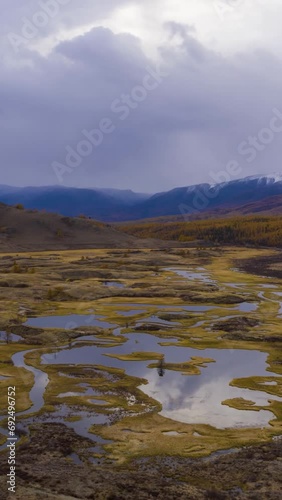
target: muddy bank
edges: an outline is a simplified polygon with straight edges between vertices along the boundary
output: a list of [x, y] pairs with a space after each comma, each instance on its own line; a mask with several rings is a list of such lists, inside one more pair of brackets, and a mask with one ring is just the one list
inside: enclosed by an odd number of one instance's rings
[[245, 317], [234, 317], [226, 320], [219, 321], [215, 323], [212, 327], [213, 332], [214, 331], [223, 331], [231, 333], [238, 333], [236, 332], [244, 333], [248, 332], [250, 329], [259, 325], [259, 321], [257, 319]]

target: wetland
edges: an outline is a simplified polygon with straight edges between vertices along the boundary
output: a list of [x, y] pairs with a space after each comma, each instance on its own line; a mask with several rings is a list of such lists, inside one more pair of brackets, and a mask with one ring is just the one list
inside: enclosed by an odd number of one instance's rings
[[[277, 445], [282, 434], [282, 361], [281, 306], [282, 283], [280, 277], [259, 276], [253, 269], [242, 270], [243, 264], [259, 258], [264, 262], [273, 255], [276, 263], [276, 251], [227, 248], [196, 249], [86, 250], [8, 254], [0, 254], [0, 389], [0, 459], [4, 457], [7, 434], [6, 397], [8, 386], [17, 386], [17, 425], [19, 453], [24, 457], [29, 449], [36, 453], [35, 438], [39, 439], [42, 455], [56, 453], [57, 459], [64, 461], [64, 467], [97, 467], [127, 470], [130, 476], [135, 468], [147, 472], [150, 463], [153, 470], [171, 471], [171, 460], [178, 464], [185, 485], [189, 479], [191, 498], [207, 498], [201, 492], [203, 480], [197, 464], [204, 463], [210, 472], [205, 479], [205, 488], [215, 488], [212, 470], [224, 454], [230, 458], [233, 449], [243, 460], [249, 449], [272, 450], [276, 458], [281, 455]], [[248, 481], [243, 482], [244, 466], [233, 484], [230, 478], [230, 491], [239, 487], [247, 495]], [[184, 460], [194, 471], [193, 486], [184, 470]], [[222, 480], [222, 489], [229, 477], [227, 473]], [[182, 491], [175, 489], [176, 498], [181, 498]], [[47, 448], [47, 436], [53, 446]], [[58, 436], [65, 436], [66, 446]], [[44, 428], [44, 436], [38, 437]]]

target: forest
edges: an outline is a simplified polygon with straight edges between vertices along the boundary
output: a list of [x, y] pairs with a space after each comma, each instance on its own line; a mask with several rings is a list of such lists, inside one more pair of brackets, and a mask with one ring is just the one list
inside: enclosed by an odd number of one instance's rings
[[176, 240], [182, 242], [203, 241], [207, 243], [218, 244], [230, 244], [249, 245], [273, 247], [282, 247], [282, 216], [240, 216], [232, 218], [198, 220], [178, 222], [158, 222], [157, 218], [153, 222], [133, 223], [122, 224], [118, 226], [120, 230], [128, 234], [141, 238], [156, 238], [164, 240]]

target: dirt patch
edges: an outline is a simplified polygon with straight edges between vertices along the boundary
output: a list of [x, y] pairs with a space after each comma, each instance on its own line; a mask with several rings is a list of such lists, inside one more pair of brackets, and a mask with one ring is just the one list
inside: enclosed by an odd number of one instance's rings
[[243, 260], [236, 260], [235, 264], [237, 268], [246, 272], [257, 275], [275, 278], [282, 279], [282, 267], [280, 268], [278, 267], [282, 266], [282, 253], [279, 252], [278, 254], [274, 254]]
[[232, 333], [237, 332], [241, 333], [244, 332], [248, 332], [250, 328], [251, 328], [255, 327], [259, 325], [259, 321], [257, 319], [246, 317], [233, 317], [235, 318], [226, 319], [228, 320], [219, 321], [213, 324], [212, 329], [214, 331], [218, 331], [218, 330]]
[[144, 471], [155, 469], [159, 474], [171, 475], [177, 480], [185, 481], [201, 488], [205, 489], [204, 498], [211, 499], [251, 499], [255, 500], [268, 499], [279, 500], [281, 496], [282, 481], [281, 476], [282, 450], [282, 440], [279, 439], [272, 443], [243, 449], [235, 453], [228, 453], [216, 458], [216, 456], [203, 460], [172, 459], [158, 458], [149, 461], [145, 460], [136, 461]]

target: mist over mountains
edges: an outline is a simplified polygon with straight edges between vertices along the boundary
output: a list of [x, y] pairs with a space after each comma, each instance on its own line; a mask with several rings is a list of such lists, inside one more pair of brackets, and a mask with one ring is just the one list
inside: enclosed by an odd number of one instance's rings
[[128, 190], [104, 189], [87, 189], [57, 186], [37, 187], [16, 187], [0, 185], [0, 201], [8, 205], [23, 204], [25, 208], [58, 213], [65, 216], [77, 216], [81, 215], [107, 222], [113, 222], [170, 216], [208, 215], [209, 212], [220, 211], [226, 213], [237, 210], [244, 214], [273, 212], [278, 214], [282, 213], [282, 173], [264, 176], [253, 176], [216, 185], [205, 184], [176, 188], [167, 192], [157, 193], [153, 195], [138, 193]]

